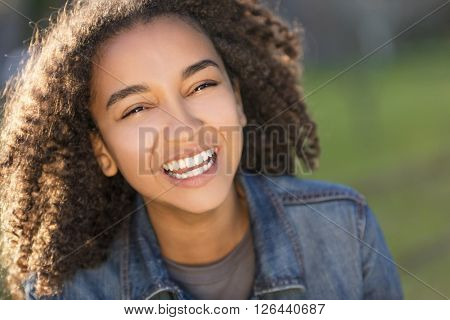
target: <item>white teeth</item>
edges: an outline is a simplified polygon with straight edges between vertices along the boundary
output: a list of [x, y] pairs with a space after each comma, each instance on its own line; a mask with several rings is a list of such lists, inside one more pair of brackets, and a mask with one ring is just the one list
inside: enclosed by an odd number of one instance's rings
[[202, 156], [203, 155], [199, 154], [195, 156], [194, 157], [194, 161], [195, 165], [198, 165], [204, 161]]
[[181, 169], [190, 168], [196, 166], [197, 166], [208, 160], [214, 153], [215, 152], [217, 152], [217, 148], [215, 147], [208, 150], [202, 151], [201, 153], [197, 154], [192, 157], [188, 157], [183, 159], [172, 161], [168, 163], [163, 164], [162, 167], [166, 170], [171, 171], [175, 171]]
[[204, 165], [200, 167], [182, 174], [168, 172], [168, 174], [178, 179], [185, 179], [202, 174], [203, 173], [209, 169], [213, 164], [213, 161], [210, 161]]
[[180, 159], [179, 161], [178, 159], [179, 169], [183, 169], [186, 168], [186, 165], [183, 159]]
[[195, 166], [195, 163], [193, 158], [187, 158], [184, 160], [186, 164], [186, 167], [189, 167], [187, 168]]

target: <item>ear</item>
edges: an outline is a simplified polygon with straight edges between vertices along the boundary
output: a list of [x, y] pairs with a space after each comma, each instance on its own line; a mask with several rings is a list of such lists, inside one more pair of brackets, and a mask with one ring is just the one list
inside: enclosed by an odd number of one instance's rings
[[235, 78], [232, 80], [238, 109], [239, 120], [242, 127], [246, 126], [247, 122], [247, 118], [244, 111], [241, 94], [240, 93], [240, 87], [238, 78]]
[[111, 177], [117, 174], [118, 168], [114, 160], [108, 150], [103, 140], [99, 134], [94, 133], [90, 133], [90, 138], [95, 157], [99, 165], [105, 176]]

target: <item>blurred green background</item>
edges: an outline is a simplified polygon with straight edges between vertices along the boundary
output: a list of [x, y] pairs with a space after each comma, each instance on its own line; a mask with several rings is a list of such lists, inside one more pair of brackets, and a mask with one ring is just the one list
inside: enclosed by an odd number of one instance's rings
[[[447, 1], [431, 0], [427, 1], [409, 0], [384, 1], [328, 0], [316, 1], [300, 0], [272, 1], [263, 1], [282, 17], [291, 22], [299, 21], [304, 27], [305, 54], [303, 83], [310, 113], [318, 125], [322, 151], [319, 169], [313, 175], [304, 170], [301, 176], [347, 184], [364, 194], [380, 223], [395, 261], [403, 268], [399, 270], [406, 299], [443, 299], [436, 291], [450, 298], [450, 276], [446, 275], [450, 267], [450, 213], [448, 202], [450, 195], [450, 49], [450, 14], [449, 5], [443, 8], [364, 61], [319, 90], [315, 91], [347, 67], [401, 32]], [[23, 16], [29, 17], [41, 27], [46, 25], [49, 14], [65, 2], [56, 0], [40, 0], [36, 1], [10, 0], [0, 4], [0, 84], [4, 82], [14, 70], [14, 65], [20, 57], [19, 50], [27, 44], [33, 27]], [[3, 291], [0, 282], [0, 297], [7, 298], [7, 293]]]
[[[310, 177], [348, 184], [363, 193], [377, 216], [395, 260], [401, 266], [446, 296], [450, 296], [450, 212], [449, 208], [450, 188], [450, 38], [439, 38], [400, 47], [397, 55], [391, 62], [375, 66], [358, 68], [343, 76], [307, 99], [311, 113], [318, 124], [322, 150], [320, 168]], [[406, 299], [442, 299], [442, 297], [405, 272], [400, 271]], [[304, 82], [307, 93], [320, 85], [339, 72], [341, 68], [316, 68], [305, 70]]]

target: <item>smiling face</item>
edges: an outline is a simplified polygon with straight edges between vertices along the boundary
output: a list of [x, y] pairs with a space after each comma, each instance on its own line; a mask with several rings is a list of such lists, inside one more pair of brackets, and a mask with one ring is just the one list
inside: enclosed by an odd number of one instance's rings
[[[119, 170], [129, 184], [147, 200], [154, 199], [155, 203], [195, 213], [205, 212], [219, 206], [230, 191], [235, 173], [241, 158], [243, 143], [242, 128], [246, 123], [237, 82], [233, 87], [222, 60], [208, 37], [190, 24], [176, 16], [159, 16], [147, 24], [140, 23], [106, 41], [100, 48], [94, 61], [91, 85], [92, 96], [90, 110], [102, 136], [92, 136], [93, 147], [97, 160], [105, 175], [112, 176]], [[205, 150], [211, 150], [196, 157], [191, 157]], [[187, 165], [193, 168], [181, 168]]]

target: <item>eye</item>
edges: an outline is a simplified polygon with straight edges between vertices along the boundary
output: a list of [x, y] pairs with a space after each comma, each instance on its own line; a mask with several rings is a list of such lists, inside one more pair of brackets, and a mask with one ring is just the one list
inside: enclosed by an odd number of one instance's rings
[[197, 92], [202, 90], [203, 88], [212, 86], [216, 86], [217, 84], [217, 82], [213, 81], [207, 81], [209, 82], [205, 82], [198, 86], [193, 90], [193, 92]]
[[146, 107], [142, 105], [137, 105], [137, 106], [133, 108], [129, 111], [125, 113], [122, 117], [122, 119], [123, 119], [131, 115], [138, 113], [143, 110], [147, 108]]

